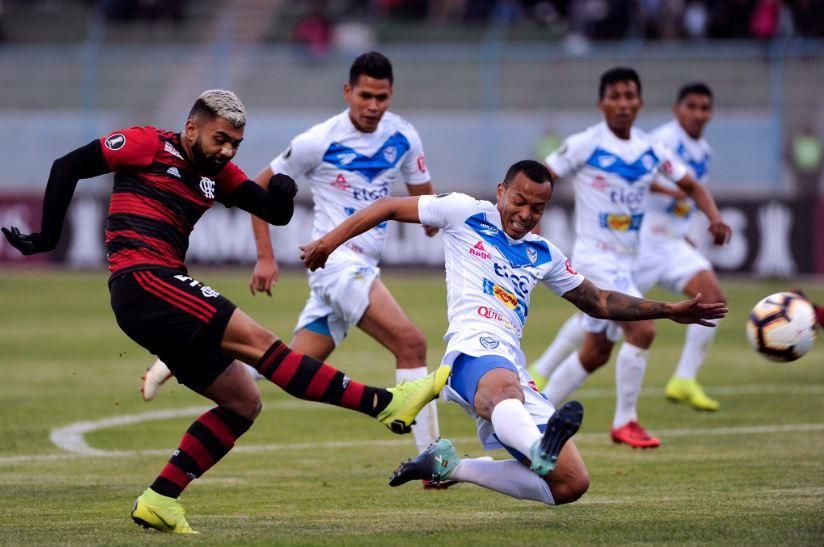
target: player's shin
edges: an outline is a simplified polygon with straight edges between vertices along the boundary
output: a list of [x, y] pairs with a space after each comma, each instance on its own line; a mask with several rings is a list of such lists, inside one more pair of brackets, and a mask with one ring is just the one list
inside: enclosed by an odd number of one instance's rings
[[470, 482], [517, 499], [532, 500], [551, 505], [556, 505], [547, 482], [541, 477], [513, 459], [497, 461], [487, 461], [468, 458], [463, 458], [450, 476], [451, 479], [464, 482]]
[[[433, 401], [428, 404], [420, 411], [415, 419], [416, 424], [412, 426], [412, 431], [418, 451], [422, 452], [439, 438], [438, 416], [436, 402]], [[423, 378], [427, 375], [427, 371], [426, 367], [419, 367], [410, 369], [396, 369], [396, 383], [401, 384], [407, 382], [411, 382]]]
[[649, 353], [648, 351], [625, 342], [621, 347], [617, 356], [615, 373], [616, 383], [616, 408], [613, 423], [613, 428], [617, 428], [637, 419], [637, 403], [641, 390]]
[[541, 390], [546, 384], [546, 380], [568, 356], [579, 348], [584, 338], [584, 332], [580, 325], [580, 314], [575, 313], [562, 325], [553, 341], [547, 349], [528, 369]]
[[373, 387], [351, 380], [346, 374], [326, 363], [293, 351], [281, 341], [277, 341], [263, 354], [256, 367], [258, 372], [294, 397], [306, 400], [326, 403], [358, 411], [375, 418], [392, 401], [392, 394], [386, 389]]
[[177, 498], [190, 482], [204, 473], [219, 461], [234, 445], [237, 439], [251, 427], [253, 421], [225, 408], [215, 407], [202, 415], [191, 425], [183, 437], [179, 446], [152, 485], [151, 489], [164, 496]]
[[560, 406], [565, 400], [586, 381], [589, 375], [581, 363], [577, 350], [569, 356], [556, 370], [550, 377], [548, 384], [544, 391], [551, 403], [556, 407]]
[[[689, 325], [687, 328], [685, 343], [675, 373], [675, 377], [686, 379], [695, 379], [700, 368], [706, 358], [710, 346], [717, 332], [717, 328], [711, 328], [698, 325]], [[712, 323], [718, 324], [720, 320], [716, 320]]]

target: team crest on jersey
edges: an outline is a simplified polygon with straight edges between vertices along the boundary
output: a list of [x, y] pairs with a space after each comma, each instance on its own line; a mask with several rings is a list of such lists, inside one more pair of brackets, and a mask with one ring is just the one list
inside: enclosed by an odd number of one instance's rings
[[201, 192], [206, 198], [211, 199], [215, 199], [215, 181], [206, 177], [202, 177], [200, 181], [199, 186]]
[[215, 290], [208, 286], [204, 286], [200, 288], [202, 295], [207, 298], [215, 298], [219, 296], [219, 292], [215, 291]]
[[536, 250], [534, 248], [530, 247], [528, 247], [526, 252], [528, 260], [531, 262], [529, 263], [535, 264], [538, 258], [538, 254]]
[[389, 146], [384, 149], [383, 154], [387, 162], [392, 163], [396, 162], [397, 156], [397, 148], [394, 146]]
[[109, 149], [113, 151], [119, 150], [125, 145], [126, 141], [126, 137], [121, 133], [114, 133], [106, 138], [104, 142], [105, 146]]
[[487, 349], [496, 349], [499, 345], [499, 341], [491, 337], [481, 336], [479, 340], [482, 346]]
[[164, 151], [182, 160], [184, 159], [182, 155], [177, 150], [170, 142], [166, 141], [164, 145]]

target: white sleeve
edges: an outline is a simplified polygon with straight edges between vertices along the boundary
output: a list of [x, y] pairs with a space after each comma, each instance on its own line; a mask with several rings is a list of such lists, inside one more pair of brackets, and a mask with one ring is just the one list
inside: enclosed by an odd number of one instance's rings
[[425, 162], [425, 157], [422, 144], [419, 136], [416, 130], [410, 125], [404, 132], [408, 139], [410, 145], [410, 149], [403, 159], [402, 168], [405, 183], [413, 185], [430, 182], [431, 177]]
[[676, 182], [680, 180], [689, 173], [689, 171], [677, 154], [668, 147], [657, 141], [652, 144], [654, 153], [660, 158], [661, 162], [658, 169], [658, 173], [671, 182]]
[[586, 279], [580, 274], [574, 270], [569, 259], [554, 245], [547, 241], [552, 258], [547, 271], [541, 281], [551, 290], [560, 296], [576, 288]]
[[320, 163], [320, 154], [319, 141], [313, 134], [306, 132], [294, 138], [286, 150], [279, 155], [270, 162], [270, 167], [273, 174], [282, 173], [286, 174], [296, 180], [303, 177], [310, 171]]
[[418, 204], [419, 219], [422, 225], [433, 226], [446, 230], [462, 224], [478, 207], [481, 202], [465, 194], [457, 193], [448, 193], [450, 194], [429, 195], [420, 196]]
[[560, 148], [546, 157], [545, 162], [552, 172], [562, 178], [564, 178], [574, 173], [584, 165], [593, 148], [593, 139], [588, 137], [588, 132], [573, 135], [567, 138], [563, 143]]

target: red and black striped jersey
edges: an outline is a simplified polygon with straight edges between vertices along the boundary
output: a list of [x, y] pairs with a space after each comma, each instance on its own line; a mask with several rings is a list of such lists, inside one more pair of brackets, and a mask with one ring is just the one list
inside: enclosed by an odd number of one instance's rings
[[115, 174], [114, 185], [106, 221], [105, 242], [110, 270], [113, 274], [146, 266], [160, 266], [172, 268], [183, 268], [190, 235], [196, 222], [216, 201], [225, 203], [232, 192], [249, 177], [231, 161], [214, 177], [202, 176], [186, 157], [180, 142], [179, 134], [146, 126], [118, 130], [101, 139], [101, 146], [106, 163]]

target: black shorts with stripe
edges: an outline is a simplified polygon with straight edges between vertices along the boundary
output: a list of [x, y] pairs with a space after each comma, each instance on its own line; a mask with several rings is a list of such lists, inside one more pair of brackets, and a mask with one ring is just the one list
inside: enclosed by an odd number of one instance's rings
[[109, 282], [112, 308], [119, 326], [129, 337], [165, 362], [179, 382], [200, 393], [223, 372], [233, 359], [220, 354], [220, 344], [226, 327], [236, 307], [232, 302], [209, 287], [193, 279], [182, 270], [162, 268], [146, 268], [115, 275]]

